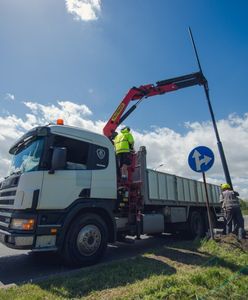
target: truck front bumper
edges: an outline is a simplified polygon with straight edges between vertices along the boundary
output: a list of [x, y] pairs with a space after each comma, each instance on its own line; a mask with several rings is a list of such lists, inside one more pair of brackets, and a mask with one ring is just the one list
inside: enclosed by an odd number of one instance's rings
[[32, 234], [23, 234], [11, 233], [0, 229], [0, 242], [8, 247], [15, 249], [32, 249], [32, 248], [34, 241], [34, 235]]
[[56, 235], [47, 235], [49, 234], [38, 235], [38, 236], [33, 233], [11, 233], [7, 231], [0, 229], [0, 242], [10, 248], [14, 249], [31, 250], [36, 252], [51, 251], [57, 251], [58, 249], [56, 245]]
[[[51, 224], [41, 224], [40, 218], [45, 216], [46, 218], [53, 217], [54, 213], [49, 214], [49, 213], [42, 212], [42, 216], [37, 213], [31, 213], [19, 211], [0, 211], [0, 242], [10, 248], [37, 251], [57, 251], [57, 244], [56, 246], [57, 239], [57, 233], [59, 232], [61, 225], [54, 223], [52, 219]], [[28, 220], [34, 220], [33, 222], [35, 225], [30, 229], [25, 229], [13, 228], [13, 220], [16, 220], [16, 228], [19, 225], [18, 220], [26, 220], [25, 225], [29, 224]]]

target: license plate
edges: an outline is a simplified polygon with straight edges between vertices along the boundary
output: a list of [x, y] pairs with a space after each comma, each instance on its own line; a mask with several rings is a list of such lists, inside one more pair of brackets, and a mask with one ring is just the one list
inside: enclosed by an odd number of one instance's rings
[[0, 233], [0, 241], [1, 243], [5, 243], [5, 235], [2, 233]]

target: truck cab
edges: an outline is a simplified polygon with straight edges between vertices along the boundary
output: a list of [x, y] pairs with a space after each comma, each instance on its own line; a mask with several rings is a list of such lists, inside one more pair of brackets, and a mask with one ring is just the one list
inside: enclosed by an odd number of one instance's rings
[[[115, 224], [113, 214], [113, 209], [117, 195], [116, 162], [114, 148], [109, 139], [104, 136], [83, 129], [62, 125], [49, 125], [34, 128], [22, 136], [11, 148], [9, 152], [12, 156], [12, 160], [9, 173], [0, 184], [0, 241], [9, 247], [20, 249], [31, 249], [35, 251], [61, 250], [66, 235], [72, 223], [83, 212], [89, 214], [93, 212], [105, 219], [105, 226], [110, 226], [109, 235], [105, 242], [114, 240], [115, 230]], [[91, 237], [93, 248], [98, 246], [94, 234], [100, 236], [99, 230], [91, 226], [81, 234], [81, 239]], [[78, 241], [77, 242], [82, 249], [89, 252], [90, 244]]]

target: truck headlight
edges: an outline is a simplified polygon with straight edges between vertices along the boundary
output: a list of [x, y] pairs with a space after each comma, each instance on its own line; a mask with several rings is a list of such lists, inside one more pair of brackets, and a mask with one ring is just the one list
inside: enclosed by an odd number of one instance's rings
[[12, 219], [10, 226], [11, 229], [25, 230], [29, 231], [27, 230], [33, 230], [34, 228], [35, 220], [33, 219]]

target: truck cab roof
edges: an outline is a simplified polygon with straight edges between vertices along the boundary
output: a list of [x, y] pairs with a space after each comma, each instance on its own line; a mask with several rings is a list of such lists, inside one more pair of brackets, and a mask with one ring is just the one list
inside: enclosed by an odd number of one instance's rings
[[15, 144], [11, 146], [9, 152], [10, 154], [14, 154], [16, 150], [19, 146], [35, 136], [46, 136], [50, 134], [55, 134], [77, 139], [82, 140], [96, 144], [110, 148], [112, 147], [112, 144], [109, 139], [105, 136], [88, 130], [72, 126], [65, 125], [61, 125], [49, 124], [48, 125], [42, 126], [38, 126], [33, 128], [20, 137], [15, 143]]

